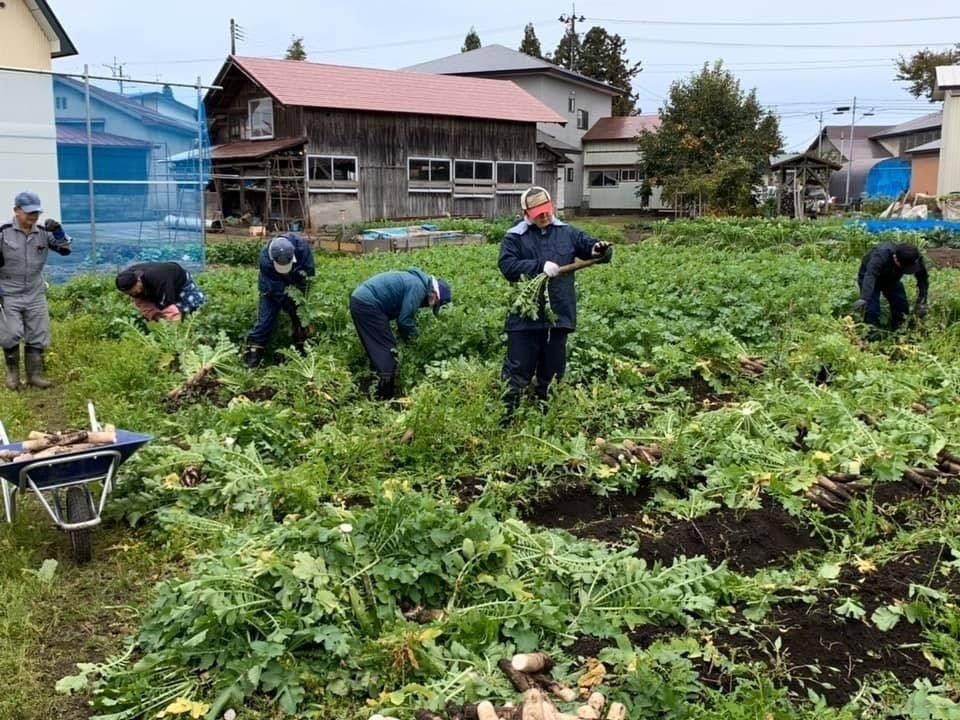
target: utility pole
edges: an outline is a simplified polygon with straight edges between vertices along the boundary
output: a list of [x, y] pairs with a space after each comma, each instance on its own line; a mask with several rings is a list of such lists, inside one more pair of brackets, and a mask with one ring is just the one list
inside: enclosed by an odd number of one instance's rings
[[818, 148], [817, 152], [818, 158], [822, 158], [822, 154], [823, 116], [823, 112], [821, 111], [817, 114], [818, 124]]
[[845, 198], [845, 206], [849, 207], [849, 201], [851, 176], [853, 168], [855, 144], [854, 137], [856, 114], [856, 96], [854, 96], [853, 101], [851, 115], [850, 138], [850, 151], [848, 161], [848, 169], [846, 177]]
[[231, 55], [236, 55], [236, 41], [246, 39], [243, 28], [237, 24], [232, 17], [230, 20], [230, 39]]
[[103, 66], [110, 69], [113, 76], [118, 79], [119, 87], [119, 91], [122, 96], [123, 93], [123, 81], [125, 77], [123, 73], [123, 66], [114, 55], [113, 64], [107, 64]]
[[570, 27], [568, 31], [571, 40], [570, 51], [568, 62], [568, 69], [576, 72], [577, 60], [576, 56], [579, 48], [579, 42], [576, 30], [576, 21], [584, 22], [586, 19], [584, 15], [577, 16], [575, 6], [573, 3], [571, 15], [561, 14], [558, 19], [562, 23]]

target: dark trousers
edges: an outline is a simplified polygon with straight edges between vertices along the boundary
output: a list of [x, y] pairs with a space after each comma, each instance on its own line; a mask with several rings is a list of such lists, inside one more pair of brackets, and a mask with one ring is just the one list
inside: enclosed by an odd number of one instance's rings
[[261, 293], [260, 297], [257, 322], [248, 336], [248, 344], [253, 346], [264, 347], [269, 341], [275, 329], [278, 319], [281, 310], [287, 313], [292, 323], [294, 337], [302, 339], [305, 334], [297, 313], [296, 303], [288, 295], [277, 296]]
[[536, 376], [535, 392], [538, 398], [546, 402], [550, 384], [553, 380], [562, 378], [566, 368], [566, 344], [569, 330], [555, 328], [548, 330], [528, 330], [507, 332], [507, 352], [501, 375], [508, 385], [505, 401], [508, 413], [512, 413], [518, 406], [523, 393]]
[[355, 328], [372, 366], [382, 383], [393, 382], [397, 371], [396, 351], [397, 343], [391, 328], [389, 318], [378, 308], [351, 296], [349, 306], [350, 312]]
[[891, 329], [896, 330], [903, 322], [909, 311], [909, 304], [904, 286], [900, 280], [895, 283], [887, 285], [876, 285], [871, 297], [865, 298], [867, 302], [864, 319], [868, 324], [879, 327], [881, 309], [880, 304], [880, 298], [881, 294], [886, 298], [890, 305], [891, 311]]

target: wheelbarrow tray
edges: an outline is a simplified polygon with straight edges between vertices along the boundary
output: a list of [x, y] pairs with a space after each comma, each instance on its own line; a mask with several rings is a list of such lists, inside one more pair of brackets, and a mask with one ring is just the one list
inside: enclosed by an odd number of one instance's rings
[[[39, 489], [84, 482], [84, 481], [101, 479], [108, 473], [111, 463], [119, 452], [119, 464], [125, 461], [137, 450], [154, 438], [149, 435], [116, 429], [117, 439], [115, 443], [84, 449], [40, 459], [26, 459], [21, 461], [0, 463], [0, 477], [16, 486], [21, 484], [20, 470], [31, 464], [30, 476]], [[22, 442], [0, 445], [0, 450], [14, 450], [23, 451]], [[58, 461], [50, 466], [44, 466], [45, 461]], [[64, 462], [75, 455], [77, 460], [71, 462]]]

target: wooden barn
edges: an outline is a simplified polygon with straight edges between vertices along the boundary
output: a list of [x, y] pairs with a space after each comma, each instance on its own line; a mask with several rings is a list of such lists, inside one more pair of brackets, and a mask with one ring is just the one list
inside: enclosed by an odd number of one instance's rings
[[534, 183], [555, 191], [558, 156], [537, 140], [537, 122], [564, 123], [565, 119], [510, 81], [339, 66], [296, 61], [229, 56], [214, 82], [223, 89], [210, 91], [204, 101], [210, 129], [213, 180], [224, 215], [258, 217], [271, 229], [310, 227], [384, 219], [424, 218], [448, 215], [491, 217], [519, 212], [518, 194]]

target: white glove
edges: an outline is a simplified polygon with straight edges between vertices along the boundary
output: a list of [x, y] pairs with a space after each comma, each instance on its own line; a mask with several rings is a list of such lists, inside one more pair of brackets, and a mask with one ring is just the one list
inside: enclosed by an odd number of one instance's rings
[[556, 262], [548, 261], [544, 264], [542, 272], [551, 278], [557, 277], [560, 273], [560, 267]]

